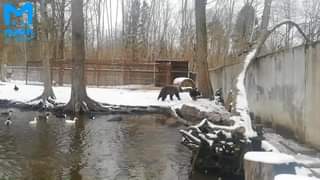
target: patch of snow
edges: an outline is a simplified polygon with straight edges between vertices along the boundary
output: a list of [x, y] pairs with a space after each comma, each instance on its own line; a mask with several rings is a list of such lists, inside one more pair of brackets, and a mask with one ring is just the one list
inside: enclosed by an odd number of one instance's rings
[[260, 162], [268, 164], [287, 164], [291, 163], [295, 161], [294, 157], [286, 154], [274, 152], [247, 152], [244, 157], [245, 161], [246, 160], [257, 162]]
[[219, 137], [215, 134], [209, 133], [207, 134], [206, 134], [209, 138], [214, 139]]
[[312, 176], [313, 173], [312, 172], [310, 169], [300, 166], [295, 166], [295, 171], [297, 175], [304, 176], [310, 176], [308, 177]]
[[275, 152], [279, 153], [279, 150], [276, 148], [271, 144], [267, 141], [263, 140], [261, 143], [262, 149], [263, 149], [268, 152]]
[[320, 179], [312, 177], [303, 176], [299, 175], [285, 174], [281, 174], [274, 177], [276, 178], [273, 180], [320, 180]]
[[317, 167], [315, 168], [320, 167], [320, 159], [318, 157], [314, 157], [302, 154], [297, 153], [299, 154], [294, 155], [297, 163], [310, 168]]

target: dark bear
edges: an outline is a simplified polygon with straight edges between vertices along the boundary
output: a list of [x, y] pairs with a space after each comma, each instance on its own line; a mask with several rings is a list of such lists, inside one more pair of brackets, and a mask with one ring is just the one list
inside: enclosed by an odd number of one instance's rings
[[179, 91], [178, 87], [174, 86], [166, 86], [162, 88], [157, 99], [159, 100], [161, 97], [162, 102], [163, 101], [166, 99], [167, 95], [170, 95], [170, 100], [174, 100], [173, 99], [174, 94], [176, 96], [178, 100], [181, 100], [179, 95]]
[[192, 100], [196, 101], [199, 96], [201, 96], [201, 94], [198, 90], [197, 88], [193, 88], [189, 90], [189, 94], [192, 99]]

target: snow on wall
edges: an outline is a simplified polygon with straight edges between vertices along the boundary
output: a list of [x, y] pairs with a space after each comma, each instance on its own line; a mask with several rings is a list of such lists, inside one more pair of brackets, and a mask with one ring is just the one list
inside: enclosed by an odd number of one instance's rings
[[247, 95], [244, 83], [247, 70], [248, 66], [255, 56], [256, 54], [256, 49], [254, 49], [247, 55], [245, 59], [243, 68], [241, 72], [238, 77], [236, 87], [238, 91], [236, 95], [236, 103], [235, 108], [236, 112], [240, 114], [240, 119], [239, 124], [245, 127], [246, 129], [246, 133], [247, 137], [251, 137], [256, 136], [256, 132], [253, 130], [250, 116], [249, 115], [249, 109], [248, 104]]

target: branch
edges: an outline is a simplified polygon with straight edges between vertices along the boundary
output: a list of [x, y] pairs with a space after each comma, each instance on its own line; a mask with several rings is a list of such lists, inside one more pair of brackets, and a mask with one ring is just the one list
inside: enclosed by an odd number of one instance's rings
[[71, 17], [69, 17], [68, 21], [63, 31], [64, 34], [68, 29], [70, 25], [71, 21]]
[[[304, 38], [305, 39], [307, 44], [309, 44], [311, 42], [310, 40], [302, 30], [298, 24], [292, 21], [288, 20], [283, 22], [282, 22], [276, 25], [270, 30], [269, 30], [261, 35], [258, 40], [258, 42], [255, 47], [257, 47], [253, 49], [257, 49], [256, 54], [253, 58], [255, 58], [257, 54], [258, 55], [260, 50], [265, 42], [271, 34], [272, 33], [277, 29], [283, 25], [291, 25], [295, 27]], [[252, 62], [251, 60], [250, 65]]]
[[302, 36], [303, 36], [307, 43], [310, 43], [310, 40], [303, 31], [298, 24], [292, 21], [288, 20], [283, 22], [282, 22], [276, 25], [270, 30], [267, 33], [265, 39], [267, 39], [270, 34], [275, 31], [275, 30], [283, 25], [291, 25], [295, 27], [296, 27], [296, 28]]

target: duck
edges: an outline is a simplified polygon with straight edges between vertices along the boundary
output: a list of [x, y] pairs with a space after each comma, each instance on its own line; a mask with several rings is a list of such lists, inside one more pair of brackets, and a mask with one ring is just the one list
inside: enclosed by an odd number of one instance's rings
[[20, 90], [19, 89], [15, 84], [14, 89], [16, 91]]
[[47, 120], [48, 120], [51, 114], [50, 112], [46, 112], [45, 115], [44, 119], [45, 118]]
[[65, 120], [66, 123], [69, 124], [73, 124], [79, 119], [76, 117], [75, 116], [72, 120], [70, 119]]
[[33, 125], [37, 124], [38, 120], [37, 116], [36, 118], [35, 116], [32, 121], [29, 121], [30, 126], [31, 125]]
[[4, 123], [6, 126], [10, 126], [12, 123], [12, 121], [10, 117], [8, 117], [8, 118]]
[[95, 120], [96, 117], [95, 117], [94, 113], [90, 113], [89, 116], [90, 121], [91, 120]]

